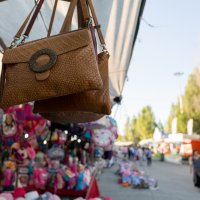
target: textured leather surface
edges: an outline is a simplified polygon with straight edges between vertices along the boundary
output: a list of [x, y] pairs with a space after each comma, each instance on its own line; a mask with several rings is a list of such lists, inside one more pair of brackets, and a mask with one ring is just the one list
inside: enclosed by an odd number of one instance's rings
[[[86, 29], [75, 31], [61, 35], [54, 36], [49, 38], [43, 39], [25, 44], [16, 48], [7, 50], [4, 55], [3, 60], [4, 65], [6, 65], [6, 76], [4, 84], [5, 85], [2, 98], [0, 103], [0, 107], [6, 107], [32, 101], [41, 100], [85, 91], [102, 89], [103, 84], [99, 73], [97, 60], [95, 54], [90, 31]], [[49, 48], [55, 51], [58, 57], [55, 65], [51, 68], [49, 77], [46, 80], [42, 81], [37, 80], [35, 74], [29, 67], [28, 62], [34, 52], [43, 48]]]
[[82, 123], [95, 121], [103, 117], [104, 115], [92, 113], [79, 111], [75, 111], [73, 112], [66, 112], [48, 113], [41, 113], [42, 116], [47, 119], [51, 121], [51, 122], [67, 124], [65, 123]]
[[85, 92], [74, 94], [64, 96], [45, 100], [36, 101], [34, 105], [34, 111], [35, 113], [42, 112], [51, 112], [72, 111], [84, 111], [97, 113], [101, 114], [105, 114], [109, 115], [111, 113], [111, 109], [109, 93], [109, 87], [108, 66], [108, 60], [109, 56], [105, 53], [103, 52], [98, 55], [98, 57], [99, 69], [101, 77], [103, 81], [103, 88], [100, 90], [87, 91]]
[[48, 48], [53, 50], [57, 55], [58, 56], [77, 49], [83, 47], [87, 46], [92, 43], [90, 30], [86, 29], [82, 29], [82, 30], [73, 31], [68, 33], [58, 35], [47, 38], [40, 39], [36, 41], [28, 42], [26, 44], [16, 47], [18, 48], [8, 49], [6, 50], [3, 56], [2, 62], [6, 64], [10, 64], [28, 62], [33, 54], [37, 51], [44, 48]]

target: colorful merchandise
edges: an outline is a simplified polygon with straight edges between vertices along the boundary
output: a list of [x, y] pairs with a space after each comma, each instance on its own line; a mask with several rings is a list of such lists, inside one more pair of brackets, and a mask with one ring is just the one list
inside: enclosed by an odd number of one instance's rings
[[15, 174], [16, 165], [15, 164], [13, 161], [5, 161], [4, 163], [3, 178], [4, 176], [3, 181], [3, 191], [10, 191], [14, 190], [14, 186]]
[[39, 195], [37, 191], [32, 191], [25, 194], [25, 199], [31, 200], [35, 200], [39, 198]]
[[145, 173], [140, 171], [138, 167], [138, 166], [131, 165], [130, 162], [126, 161], [128, 162], [121, 162], [119, 165], [119, 169], [118, 169], [116, 174], [117, 174], [121, 177], [119, 183], [122, 184], [123, 187], [127, 187], [131, 185], [134, 187], [132, 188], [148, 189], [157, 190], [158, 188], [158, 184], [157, 180], [153, 178], [146, 175], [145, 174]]
[[36, 168], [33, 173], [33, 178], [34, 184], [36, 188], [45, 189], [48, 181], [49, 175], [46, 169], [47, 168]]
[[9, 147], [16, 141], [19, 139], [18, 130], [18, 129], [15, 119], [14, 115], [11, 113], [6, 113], [8, 114], [4, 114], [3, 119], [3, 124], [2, 128], [3, 138], [2, 137], [4, 145], [4, 146]]
[[[3, 178], [2, 182], [4, 191], [11, 191], [15, 200], [20, 199], [35, 198], [39, 194], [27, 192], [24, 190], [31, 191], [34, 189], [41, 193], [41, 190], [50, 190], [54, 189], [54, 192], [65, 190], [73, 190], [78, 193], [81, 192], [86, 192], [91, 183], [92, 175], [96, 167], [100, 166], [93, 163], [93, 155], [95, 148], [92, 140], [93, 130], [89, 130], [84, 127], [81, 127], [75, 124], [63, 125], [54, 125], [51, 128], [51, 124], [40, 116], [32, 113], [32, 103], [23, 105], [11, 107], [5, 110], [5, 113], [2, 118], [2, 122], [1, 126], [2, 130], [8, 128], [5, 132], [8, 136], [17, 136], [10, 144], [3, 142], [2, 160], [4, 164], [2, 170]], [[39, 196], [41, 200], [45, 200], [49, 199], [51, 195], [49, 193], [45, 193]], [[101, 151], [99, 157], [101, 157], [105, 148], [98, 147]], [[17, 132], [12, 135], [12, 130], [17, 130]], [[106, 148], [113, 148], [110, 144]], [[5, 134], [1, 136], [5, 139]], [[51, 198], [57, 198], [55, 195]]]
[[14, 200], [13, 196], [11, 195], [13, 194], [7, 193], [1, 193], [0, 196], [0, 200]]

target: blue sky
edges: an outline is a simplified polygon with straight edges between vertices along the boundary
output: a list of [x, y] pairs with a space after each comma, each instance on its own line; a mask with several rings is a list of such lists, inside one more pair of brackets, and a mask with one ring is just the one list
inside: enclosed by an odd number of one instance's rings
[[[193, 72], [194, 68], [200, 66], [200, 0], [147, 0], [143, 15], [143, 18], [149, 23], [157, 27], [151, 29], [143, 20], [141, 23], [140, 28], [135, 46], [132, 59], [128, 73], [128, 81], [126, 81], [123, 93], [123, 102], [116, 114], [116, 106], [113, 110], [113, 114], [117, 119], [121, 133], [123, 132], [123, 128], [127, 117], [131, 117], [139, 112], [144, 106], [149, 105], [151, 106], [157, 120], [160, 120], [165, 123], [169, 114], [171, 105], [172, 103], [177, 101], [178, 95], [183, 92], [189, 75]], [[174, 72], [183, 72], [184, 76], [178, 77], [174, 76]]]

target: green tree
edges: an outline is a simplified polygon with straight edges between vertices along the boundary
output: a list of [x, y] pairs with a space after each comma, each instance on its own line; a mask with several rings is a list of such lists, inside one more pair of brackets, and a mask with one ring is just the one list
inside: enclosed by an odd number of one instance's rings
[[118, 141], [125, 141], [124, 135], [120, 135], [119, 133], [117, 140]]
[[166, 130], [171, 133], [171, 127], [172, 119], [177, 116], [177, 132], [186, 133], [187, 133], [187, 123], [190, 118], [192, 118], [194, 122], [193, 127], [194, 132], [198, 134], [200, 134], [200, 71], [199, 69], [195, 69], [193, 73], [189, 76], [188, 80], [184, 93], [182, 97], [183, 107], [183, 112], [180, 111], [180, 107], [179, 103], [175, 104], [172, 105], [171, 110], [166, 126]]
[[133, 137], [133, 141], [136, 143], [140, 141], [140, 134], [138, 132], [137, 133], [135, 129], [137, 121], [137, 117], [135, 116], [133, 116], [132, 120], [131, 120], [129, 125], [130, 127], [130, 132], [131, 132]]
[[181, 112], [180, 105], [179, 103], [175, 104], [172, 104], [171, 109], [170, 115], [169, 115], [165, 131], [169, 133], [173, 132], [172, 131], [171, 129], [172, 125], [172, 122], [175, 117], [177, 118], [177, 132], [180, 133], [187, 133], [187, 125], [188, 117], [186, 113], [185, 112]]
[[193, 129], [195, 133], [200, 134], [200, 70], [197, 68], [196, 68], [193, 74], [189, 77], [187, 85], [185, 90], [185, 94], [183, 100], [185, 107], [184, 107], [186, 114], [187, 112], [188, 119], [191, 118], [194, 120]]
[[130, 121], [128, 118], [125, 125], [125, 140], [128, 141], [133, 141], [133, 133], [131, 128]]
[[187, 114], [189, 116], [194, 117], [200, 113], [200, 84], [199, 86], [200, 79], [199, 70], [196, 69], [193, 74], [189, 76], [187, 84], [185, 89], [185, 93], [183, 97], [183, 100], [184, 110]]
[[158, 125], [156, 125], [160, 132], [164, 132], [164, 127], [161, 121], [160, 121], [156, 124]]
[[187, 133], [187, 128], [188, 116], [185, 112], [181, 112], [180, 107], [181, 106], [177, 106], [176, 110], [177, 122], [177, 132], [180, 133]]
[[170, 133], [173, 131], [171, 130], [173, 118], [176, 117], [176, 111], [175, 113], [176, 108], [175, 104], [172, 104], [171, 107], [170, 114], [167, 120], [167, 122], [165, 126], [165, 132]]
[[155, 118], [150, 106], [147, 106], [142, 109], [142, 110], [138, 115], [137, 119], [135, 123], [134, 132], [134, 134], [138, 136], [140, 140], [143, 139], [152, 138], [156, 125], [155, 120]]

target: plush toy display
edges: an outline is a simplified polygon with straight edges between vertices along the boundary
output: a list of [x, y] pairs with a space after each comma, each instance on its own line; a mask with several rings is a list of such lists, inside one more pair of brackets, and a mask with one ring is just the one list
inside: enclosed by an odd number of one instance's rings
[[3, 137], [4, 146], [10, 147], [13, 143], [19, 139], [18, 136], [18, 130], [16, 122], [13, 114], [9, 113], [10, 114], [5, 114], [3, 117], [3, 123], [2, 127]]
[[34, 184], [36, 188], [45, 189], [48, 181], [49, 175], [46, 169], [47, 168], [36, 168], [34, 171], [33, 176]]
[[74, 189], [74, 188], [76, 185], [77, 180], [78, 176], [77, 161], [77, 159], [73, 160], [73, 157], [71, 156], [69, 156], [69, 162], [68, 166], [69, 170], [73, 173], [73, 177], [72, 175], [69, 180], [67, 186], [68, 184], [67, 188], [70, 189]]
[[30, 145], [28, 142], [24, 141], [24, 143], [15, 143], [11, 146], [12, 152], [12, 156], [11, 158], [16, 162], [18, 167], [17, 172], [18, 175], [17, 182], [18, 187], [23, 187], [28, 185], [34, 169], [32, 168], [34, 167], [35, 151]]
[[76, 190], [84, 190], [86, 187], [86, 185], [84, 181], [85, 171], [85, 169], [83, 165], [79, 165], [79, 170], [78, 168], [79, 172], [79, 173], [76, 186]]
[[40, 168], [41, 167], [45, 167], [47, 163], [47, 161], [46, 154], [40, 151], [38, 152], [37, 153], [35, 157], [35, 166]]
[[157, 190], [158, 188], [158, 184], [157, 180], [153, 178], [146, 175], [144, 171], [140, 171], [139, 168], [139, 166], [134, 164], [127, 161], [125, 162], [121, 162], [119, 166], [119, 168], [116, 174], [120, 175], [122, 177], [119, 179], [119, 183], [123, 185], [122, 186], [126, 187], [131, 186], [134, 188], [141, 189], [148, 189]]
[[[45, 199], [59, 199], [58, 196], [47, 193], [40, 196], [38, 195], [44, 190], [46, 191], [54, 189], [54, 193], [59, 192], [66, 192], [63, 190], [72, 190], [76, 193], [86, 192], [87, 187], [89, 187], [96, 164], [93, 163], [95, 146], [94, 141], [99, 142], [102, 150], [101, 152], [96, 152], [98, 158], [102, 157], [104, 147], [112, 146], [114, 138], [113, 135], [114, 129], [109, 129], [110, 124], [106, 117], [106, 125], [104, 125], [95, 132], [93, 128], [82, 127], [77, 124], [65, 124], [67, 125], [51, 123], [37, 114], [33, 114], [32, 109], [32, 103], [28, 103], [23, 105], [15, 106], [2, 110], [0, 108], [0, 125], [2, 142], [1, 146], [2, 152], [1, 162], [3, 163], [1, 183], [3, 187], [4, 191], [11, 191], [15, 199]], [[101, 129], [102, 127], [106, 128], [105, 130]], [[25, 193], [28, 191], [33, 191], [31, 192]], [[12, 191], [16, 188], [16, 191]]]
[[15, 164], [13, 161], [6, 161], [5, 160], [4, 165], [3, 176], [4, 174], [3, 183], [3, 190], [6, 191], [10, 191], [14, 190], [14, 186], [15, 174], [16, 165]]
[[62, 161], [63, 160], [65, 155], [64, 154], [64, 150], [60, 147], [57, 145], [55, 145], [51, 147], [52, 148], [48, 150], [48, 158], [54, 160], [58, 160]]

